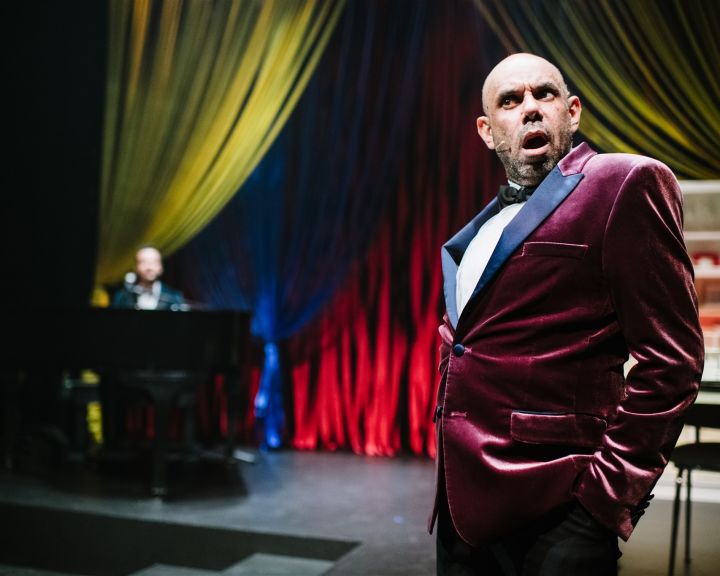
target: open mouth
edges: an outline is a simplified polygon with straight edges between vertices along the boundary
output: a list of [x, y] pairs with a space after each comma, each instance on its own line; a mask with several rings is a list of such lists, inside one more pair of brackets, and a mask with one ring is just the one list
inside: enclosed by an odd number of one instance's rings
[[523, 142], [523, 148], [525, 149], [534, 150], [539, 149], [545, 146], [548, 142], [548, 138], [544, 134], [540, 133], [534, 133], [526, 136]]

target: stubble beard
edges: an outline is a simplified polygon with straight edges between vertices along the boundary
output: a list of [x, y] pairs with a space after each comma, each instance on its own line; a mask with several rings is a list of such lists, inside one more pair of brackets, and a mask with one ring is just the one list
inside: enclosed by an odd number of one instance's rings
[[559, 145], [551, 148], [547, 155], [531, 162], [523, 159], [518, 155], [513, 155], [509, 149], [495, 150], [505, 168], [508, 179], [523, 186], [537, 186], [570, 150], [572, 146], [572, 132], [569, 125], [558, 135]]

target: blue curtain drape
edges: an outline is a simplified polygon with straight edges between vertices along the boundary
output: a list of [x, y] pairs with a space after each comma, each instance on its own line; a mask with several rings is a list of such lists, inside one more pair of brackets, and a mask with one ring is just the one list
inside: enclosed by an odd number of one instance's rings
[[424, 15], [424, 4], [407, 0], [379, 10], [376, 2], [349, 2], [332, 42], [286, 128], [241, 190], [216, 219], [172, 260], [181, 284], [198, 300], [214, 308], [252, 310], [252, 332], [264, 342], [264, 365], [254, 407], [263, 445], [276, 448], [282, 444], [284, 420], [279, 343], [307, 323], [330, 298], [353, 265], [365, 254], [383, 217], [387, 199], [395, 192], [397, 151], [403, 149], [411, 123], [409, 101], [418, 76], [417, 56]]

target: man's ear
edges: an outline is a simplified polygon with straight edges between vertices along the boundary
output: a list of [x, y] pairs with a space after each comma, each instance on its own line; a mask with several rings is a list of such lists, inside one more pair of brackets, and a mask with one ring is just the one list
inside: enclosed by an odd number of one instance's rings
[[570, 123], [572, 132], [574, 133], [578, 130], [582, 107], [581, 102], [577, 96], [568, 96], [568, 111], [570, 115]]
[[481, 116], [477, 118], [477, 129], [480, 136], [485, 143], [488, 148], [492, 150], [495, 149], [495, 144], [492, 135], [492, 130], [487, 116]]

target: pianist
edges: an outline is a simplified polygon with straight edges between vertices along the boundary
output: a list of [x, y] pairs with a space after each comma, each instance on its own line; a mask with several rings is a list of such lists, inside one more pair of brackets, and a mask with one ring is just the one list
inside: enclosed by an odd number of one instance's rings
[[189, 308], [181, 292], [171, 288], [159, 280], [163, 272], [162, 256], [158, 249], [151, 245], [143, 245], [137, 251], [135, 257], [135, 271], [127, 275], [123, 286], [115, 293], [111, 304], [112, 308], [147, 310], [188, 310]]

